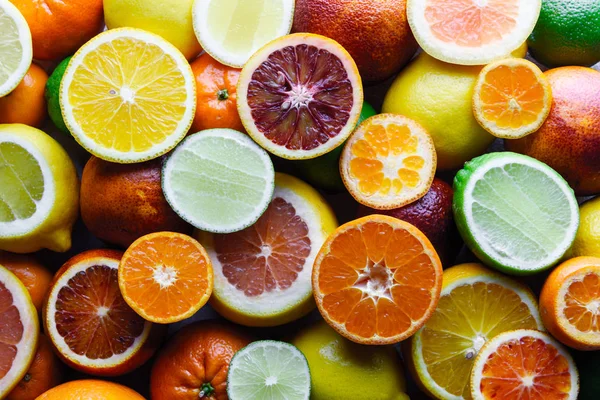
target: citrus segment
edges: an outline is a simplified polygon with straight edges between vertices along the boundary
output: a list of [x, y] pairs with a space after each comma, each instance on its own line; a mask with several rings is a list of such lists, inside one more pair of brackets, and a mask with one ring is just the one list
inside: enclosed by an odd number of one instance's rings
[[408, 0], [407, 11], [409, 23], [418, 42], [427, 53], [443, 61], [466, 65], [482, 65], [504, 56], [515, 50], [524, 42], [533, 30], [541, 9], [541, 0]]
[[120, 263], [118, 276], [119, 286], [126, 301], [137, 313], [147, 320], [159, 323], [172, 323], [190, 317], [206, 303], [212, 292], [213, 284], [213, 273], [210, 260], [203, 247], [195, 240], [187, 235], [169, 232], [159, 232], [146, 235], [137, 240], [127, 249]]
[[426, 194], [430, 187], [434, 177], [437, 161], [433, 140], [419, 124], [403, 116], [391, 114], [381, 114], [365, 120], [355, 131], [345, 145], [340, 162], [341, 175], [348, 190], [359, 203], [378, 209], [389, 209], [398, 208], [417, 200]]
[[97, 36], [82, 47], [71, 59], [63, 77], [60, 90], [60, 103], [65, 122], [74, 137], [86, 150], [100, 158], [110, 161], [124, 163], [133, 163], [155, 158], [169, 151], [185, 136], [193, 120], [196, 102], [194, 78], [191, 69], [184, 56], [172, 45], [160, 37], [142, 30], [130, 28], [109, 30]]
[[193, 24], [196, 35], [204, 50], [221, 63], [240, 69], [256, 51], [271, 41], [290, 32], [293, 20], [295, 4], [294, 0], [205, 0], [194, 2], [193, 11]]
[[336, 42], [323, 36], [310, 34], [293, 34], [273, 41], [255, 53], [242, 70], [238, 85], [238, 108], [245, 128], [255, 141], [273, 154], [290, 159], [309, 159], [328, 152], [340, 145], [353, 130], [360, 114], [363, 102], [362, 83], [355, 64], [350, 55]]
[[9, 0], [0, 0], [0, 57], [3, 61], [0, 64], [0, 97], [5, 96], [17, 87], [27, 72], [31, 64], [33, 56], [31, 32], [26, 20], [17, 8]]
[[406, 339], [419, 329], [431, 315], [438, 301], [442, 280], [441, 262], [429, 240], [415, 227], [401, 220], [381, 215], [372, 215], [345, 224], [332, 233], [319, 252], [313, 270], [313, 288], [318, 307], [325, 320], [342, 335], [353, 341], [364, 344], [390, 344]]
[[482, 127], [496, 137], [512, 139], [523, 137], [538, 130], [549, 115], [552, 104], [552, 94], [549, 81], [536, 65], [527, 60], [515, 58], [508, 58], [487, 65], [480, 73], [475, 86], [473, 97], [473, 110], [476, 118]]
[[197, 233], [200, 240], [206, 247], [215, 269], [215, 288], [211, 302], [214, 308], [228, 318], [238, 323], [255, 326], [279, 325], [301, 317], [314, 308], [310, 278], [315, 257], [327, 237], [337, 226], [334, 213], [318, 192], [303, 182], [291, 176], [276, 173], [274, 197], [267, 209], [255, 224], [239, 232], [224, 234]]
[[471, 393], [474, 400], [495, 399], [552, 400], [556, 399], [573, 400], [577, 399], [578, 389], [578, 373], [573, 360], [567, 351], [549, 335], [535, 330], [521, 329], [502, 333], [491, 340], [481, 351], [474, 363], [471, 379]]
[[491, 271], [478, 264], [464, 264], [444, 270], [442, 291], [438, 306], [424, 326], [411, 338], [409, 351], [412, 370], [416, 374], [415, 379], [434, 397], [442, 399], [470, 399], [469, 379], [472, 365], [481, 347], [490, 339], [504, 331], [524, 328], [535, 329], [543, 328], [537, 309], [537, 303], [533, 294], [526, 286]]
[[26, 288], [15, 275], [0, 264], [0, 319], [1, 323], [0, 336], [0, 398], [2, 398], [12, 390], [25, 375], [34, 358], [39, 334], [39, 327], [37, 313]]

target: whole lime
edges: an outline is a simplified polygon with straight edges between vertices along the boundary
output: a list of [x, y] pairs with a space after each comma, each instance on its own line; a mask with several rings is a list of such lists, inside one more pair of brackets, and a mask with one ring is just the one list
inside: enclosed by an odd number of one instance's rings
[[541, 11], [537, 24], [528, 40], [529, 48], [535, 59], [549, 67], [572, 65], [590, 66], [600, 61], [600, 0], [543, 0]]
[[354, 343], [342, 337], [322, 320], [303, 329], [291, 342], [306, 356], [311, 372], [311, 400], [344, 400], [362, 398], [372, 400], [407, 400], [408, 396], [404, 393], [405, 389], [404, 373], [398, 356], [392, 346], [365, 346]]
[[60, 83], [61, 85], [62, 78], [69, 63], [72, 57], [70, 56], [62, 61], [53, 71], [46, 83], [45, 96], [47, 102], [48, 112], [50, 118], [56, 127], [62, 132], [69, 133], [69, 131], [64, 122], [59, 101]]

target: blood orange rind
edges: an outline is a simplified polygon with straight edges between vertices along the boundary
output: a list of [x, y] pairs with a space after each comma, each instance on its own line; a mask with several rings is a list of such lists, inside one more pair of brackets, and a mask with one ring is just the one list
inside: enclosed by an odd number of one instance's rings
[[[39, 334], [39, 325], [37, 312], [32, 302], [26, 286], [11, 272], [0, 264], [0, 306], [3, 306], [0, 315], [2, 319], [2, 330], [0, 330], [0, 346], [13, 346], [17, 349], [12, 364], [0, 379], [0, 398], [4, 398], [21, 380], [27, 372], [35, 356]], [[21, 339], [16, 343], [6, 343], [5, 340], [18, 339], [4, 330], [9, 328], [9, 312], [14, 317], [15, 311], [19, 317], [22, 328]], [[13, 351], [1, 351], [4, 357]], [[12, 299], [12, 307], [4, 303]], [[2, 359], [2, 364], [6, 365], [7, 360]]]
[[[277, 205], [280, 213], [294, 211], [294, 218], [299, 217], [305, 225], [303, 235], [310, 240], [310, 252], [304, 256], [304, 263], [294, 282], [284, 290], [279, 287], [271, 291], [265, 290], [261, 294], [248, 296], [228, 280], [224, 273], [224, 266], [217, 251], [216, 241], [220, 236], [202, 231], [196, 231], [195, 235], [204, 246], [212, 261], [214, 273], [214, 290], [210, 302], [211, 306], [229, 320], [247, 326], [276, 326], [295, 320], [307, 314], [315, 308], [311, 283], [312, 265], [321, 245], [330, 233], [338, 226], [334, 212], [317, 191], [299, 179], [285, 174], [276, 173], [273, 199], [280, 199]], [[298, 237], [290, 236], [292, 232], [288, 231], [285, 235], [289, 242], [295, 245], [299, 243]], [[243, 239], [237, 234], [221, 236], [220, 241], [226, 238], [236, 237], [239, 239], [228, 239], [237, 243]], [[274, 218], [277, 214], [269, 208], [264, 218]], [[290, 219], [285, 226], [298, 229], [300, 224], [292, 224]], [[255, 229], [254, 225], [246, 229]], [[257, 224], [264, 222], [260, 219]]]
[[[521, 46], [527, 39], [535, 27], [541, 8], [541, 0], [407, 0], [407, 17], [416, 39], [425, 52], [438, 59], [450, 63], [466, 65], [483, 65], [504, 57]], [[467, 30], [471, 23], [472, 30]]]
[[[442, 283], [442, 266], [438, 256], [433, 247], [425, 235], [413, 225], [392, 217], [374, 214], [346, 223], [331, 234], [321, 248], [313, 266], [312, 282], [315, 300], [318, 308], [325, 321], [341, 335], [359, 344], [378, 345], [395, 344], [410, 337], [423, 326], [433, 313], [439, 300]], [[336, 303], [336, 298], [327, 303], [326, 296], [355, 289], [360, 291], [359, 299], [351, 311], [356, 317], [354, 322], [366, 322], [371, 320], [370, 316], [358, 315], [357, 307], [366, 300], [378, 307], [380, 302], [388, 305], [388, 311], [382, 313], [382, 321], [395, 320], [384, 328], [377, 326], [379, 317], [375, 322], [375, 333], [368, 337], [349, 332], [348, 325], [349, 317], [344, 321], [338, 321], [330, 314], [331, 306]], [[389, 303], [398, 304], [393, 289], [398, 286], [413, 288], [412, 295], [426, 296], [414, 301], [427, 302], [424, 310], [390, 310]], [[351, 244], [335, 242], [344, 235], [361, 236], [364, 248], [357, 248]], [[393, 241], [403, 245], [418, 244], [420, 252], [415, 252], [415, 248], [390, 250], [388, 244]], [[402, 331], [389, 335], [378, 335], [378, 329], [393, 329], [406, 324], [408, 318], [408, 326]], [[336, 256], [330, 256], [334, 247], [337, 252], [344, 252], [344, 256], [351, 256], [353, 265], [348, 265]], [[362, 234], [369, 229], [375, 229], [377, 240], [369, 243]], [[419, 279], [427, 281], [430, 288], [419, 286], [411, 286], [410, 279]], [[335, 270], [328, 273], [322, 271], [327, 258], [331, 258]], [[401, 293], [397, 296], [405, 301], [412, 298], [405, 293]], [[343, 290], [336, 290], [332, 286], [340, 285], [340, 281], [347, 286]], [[329, 286], [329, 293], [323, 293], [321, 282]], [[429, 264], [432, 270], [428, 272], [420, 268], [424, 264]], [[359, 243], [358, 238], [346, 236], [347, 240]], [[339, 299], [338, 305], [345, 303], [347, 299]], [[389, 263], [394, 263], [394, 268], [387, 266], [389, 256]], [[420, 311], [420, 315], [407, 315]], [[392, 256], [387, 253], [392, 251], [397, 252]], [[422, 280], [411, 284], [423, 284]], [[398, 274], [402, 269], [407, 273]], [[410, 253], [402, 255], [405, 250]], [[410, 264], [411, 268], [405, 269]]]
[[[521, 387], [528, 391], [529, 388], [533, 388], [538, 378], [545, 378], [545, 382], [538, 385], [544, 387], [545, 393], [537, 393], [539, 397], [548, 400], [560, 399], [569, 400], [577, 400], [579, 388], [579, 376], [575, 363], [567, 350], [553, 338], [547, 334], [536, 330], [520, 329], [499, 334], [488, 342], [480, 351], [473, 365], [470, 384], [472, 399], [477, 400], [484, 400], [498, 398], [505, 398], [502, 392], [498, 393], [498, 388], [489, 398], [481, 392], [481, 385], [484, 378], [484, 370], [488, 365], [491, 357], [502, 357], [497, 353], [502, 346], [507, 346], [512, 355], [511, 362], [520, 355], [522, 359], [516, 367], [506, 362], [501, 366], [503, 374], [507, 375], [512, 373], [513, 377], [504, 376], [496, 378], [492, 375], [486, 375], [499, 384], [507, 385], [509, 381], [519, 379], [521, 384], [513, 389], [511, 398], [524, 398], [514, 391]], [[558, 366], [560, 373], [553, 370], [546, 374], [531, 374], [523, 376], [518, 373], [530, 368], [546, 370], [551, 365], [559, 362], [569, 364]], [[554, 383], [559, 386], [559, 380], [565, 373], [569, 374], [568, 385], [568, 392], [556, 389], [552, 392], [550, 384]], [[535, 349], [522, 349], [521, 345], [526, 340], [530, 343], [534, 341], [538, 343]], [[554, 349], [545, 354], [541, 353], [547, 349]], [[540, 358], [546, 365], [539, 365]], [[540, 348], [539, 342], [543, 342], [543, 348]]]
[[[43, 318], [45, 330], [47, 335], [60, 358], [70, 366], [87, 373], [100, 376], [113, 376], [128, 372], [132, 370], [150, 358], [151, 354], [143, 351], [145, 346], [153, 339], [151, 322], [143, 321], [143, 328], [140, 334], [136, 337], [127, 350], [119, 354], [114, 354], [110, 357], [93, 359], [74, 351], [69, 345], [59, 331], [55, 318], [59, 294], [63, 288], [73, 296], [73, 290], [68, 288], [70, 280], [84, 274], [86, 270], [95, 266], [101, 266], [117, 271], [122, 253], [114, 250], [93, 250], [79, 254], [68, 261], [56, 274], [46, 299], [43, 311]], [[109, 309], [101, 306], [97, 309], [98, 316], [108, 316]], [[74, 299], [79, 297], [81, 302], [86, 303], [90, 300], [74, 295]], [[69, 305], [73, 305], [72, 299]], [[92, 286], [91, 281], [88, 288]], [[105, 322], [101, 322], [104, 327]]]
[[[286, 159], [311, 159], [335, 149], [345, 141], [354, 129], [361, 112], [363, 101], [362, 81], [356, 65], [349, 53], [337, 42], [324, 36], [306, 33], [296, 33], [279, 38], [269, 43], [256, 52], [245, 65], [240, 75], [237, 89], [239, 114], [246, 131], [257, 143], [271, 153]], [[290, 58], [313, 63], [305, 67], [291, 66]], [[299, 124], [293, 132], [285, 131], [285, 138], [275, 129], [288, 127], [293, 124]], [[261, 123], [259, 128], [256, 120], [261, 117], [270, 121]], [[299, 78], [296, 71], [308, 74]], [[295, 119], [288, 110], [296, 110]], [[314, 118], [317, 111], [321, 117], [318, 121]], [[274, 139], [267, 138], [267, 134], [271, 135]], [[276, 139], [285, 144], [275, 143]], [[294, 76], [290, 77], [291, 70]]]
[[344, 147], [340, 160], [340, 174], [347, 189], [358, 202], [369, 207], [382, 210], [395, 209], [411, 203], [423, 197], [431, 186], [436, 172], [437, 157], [433, 140], [427, 131], [417, 122], [409, 118], [395, 114], [380, 114], [363, 121], [350, 137]]

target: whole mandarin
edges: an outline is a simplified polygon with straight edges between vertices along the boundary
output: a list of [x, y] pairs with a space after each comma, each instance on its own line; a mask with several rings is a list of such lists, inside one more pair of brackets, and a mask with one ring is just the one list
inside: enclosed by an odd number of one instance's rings
[[15, 89], [7, 95], [0, 98], [0, 124], [19, 123], [35, 127], [39, 127], [44, 121], [47, 114], [46, 107], [46, 101], [44, 96], [46, 83], [48, 79], [47, 73], [39, 66], [35, 64], [32, 64], [23, 79]]
[[42, 265], [32, 256], [28, 255], [11, 253], [0, 250], [0, 264], [15, 274], [28, 290], [34, 305], [40, 314], [44, 299], [52, 281], [53, 275], [49, 270]]

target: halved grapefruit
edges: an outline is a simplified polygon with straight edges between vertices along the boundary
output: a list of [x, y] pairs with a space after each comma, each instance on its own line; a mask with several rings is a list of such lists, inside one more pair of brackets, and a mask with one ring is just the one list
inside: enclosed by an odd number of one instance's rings
[[119, 290], [118, 279], [118, 266], [123, 253], [113, 250], [90, 250], [77, 255], [66, 262], [56, 274], [43, 309], [45, 330], [60, 358], [71, 367], [89, 374], [101, 376], [117, 376], [131, 371], [149, 359], [157, 348], [162, 337], [163, 329], [146, 321], [127, 305]]
[[211, 304], [220, 314], [237, 323], [250, 326], [273, 326], [289, 322], [303, 316], [315, 307], [312, 296], [311, 275], [314, 260], [322, 244], [337, 225], [334, 213], [317, 191], [298, 179], [288, 175], [277, 173], [275, 181], [276, 185], [273, 199], [265, 212], [255, 224], [241, 231], [228, 234], [214, 234], [198, 231], [197, 236], [206, 249], [212, 261], [214, 270], [214, 288]]
[[446, 62], [465, 65], [482, 65], [506, 56], [524, 43], [532, 31], [537, 21], [541, 8], [541, 0], [407, 0], [407, 14], [410, 26], [418, 42], [425, 51], [432, 56]]
[[362, 108], [363, 100], [362, 82], [354, 60], [346, 50], [334, 40], [315, 34], [299, 33], [282, 37], [271, 42], [255, 53], [242, 69], [238, 84], [238, 108], [242, 122], [250, 135], [258, 144], [275, 155], [288, 159], [310, 159], [329, 152], [345, 141], [356, 125]]

